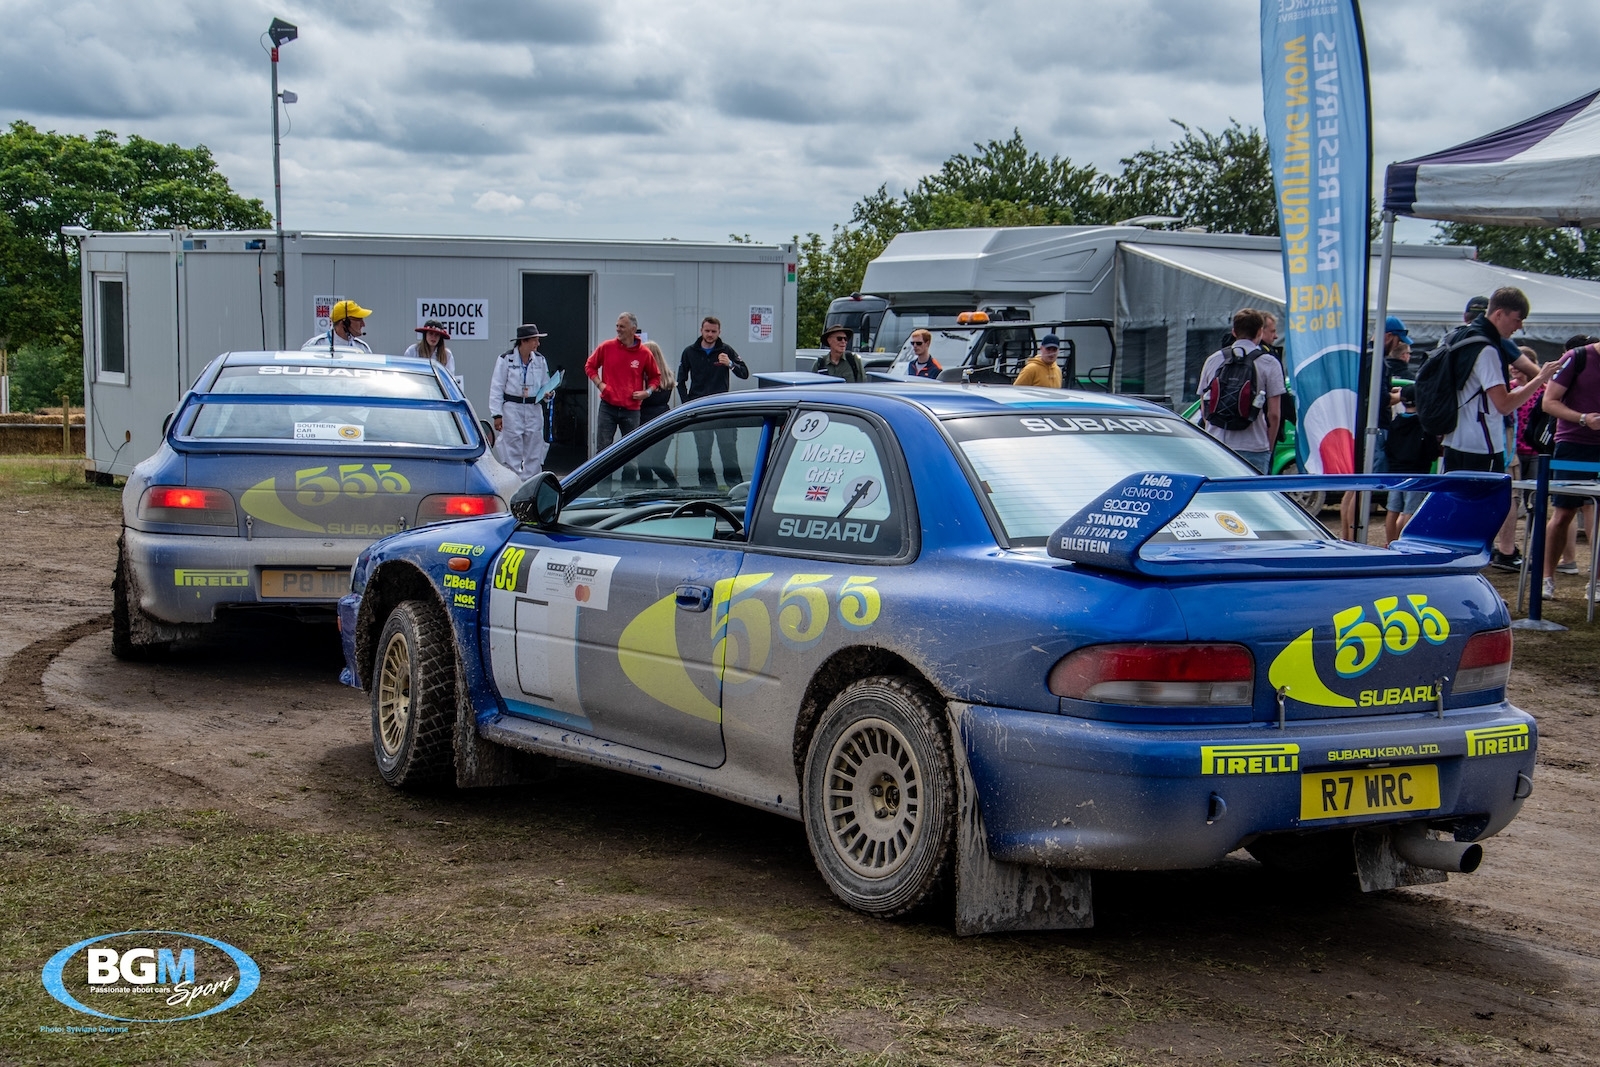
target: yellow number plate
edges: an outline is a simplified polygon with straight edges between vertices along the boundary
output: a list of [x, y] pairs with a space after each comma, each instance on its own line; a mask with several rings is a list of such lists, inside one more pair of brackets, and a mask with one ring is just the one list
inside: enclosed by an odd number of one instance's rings
[[1336, 770], [1305, 773], [1302, 778], [1300, 819], [1305, 821], [1396, 812], [1431, 810], [1440, 806], [1437, 768], [1433, 764], [1365, 770]]
[[348, 568], [326, 569], [265, 569], [261, 572], [260, 596], [264, 598], [335, 599], [349, 592], [350, 581]]

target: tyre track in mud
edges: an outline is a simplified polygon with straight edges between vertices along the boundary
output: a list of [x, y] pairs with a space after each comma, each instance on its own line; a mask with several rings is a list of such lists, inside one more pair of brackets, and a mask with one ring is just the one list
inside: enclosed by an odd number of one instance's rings
[[110, 628], [113, 620], [108, 612], [84, 620], [35, 640], [8, 657], [0, 669], [0, 709], [10, 712], [44, 711], [52, 709], [46, 700], [43, 682], [45, 675], [57, 658], [78, 640]]

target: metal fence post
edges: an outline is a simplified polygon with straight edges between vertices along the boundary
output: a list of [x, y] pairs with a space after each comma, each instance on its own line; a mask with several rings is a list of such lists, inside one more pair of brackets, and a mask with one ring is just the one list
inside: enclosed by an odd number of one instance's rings
[[1532, 556], [1529, 562], [1535, 576], [1531, 583], [1528, 617], [1511, 622], [1512, 628], [1548, 631], [1566, 630], [1565, 626], [1544, 620], [1542, 616], [1542, 595], [1551, 456], [1542, 454], [1538, 457], [1537, 466], [1534, 512], [1530, 519], [1531, 526], [1530, 549]]

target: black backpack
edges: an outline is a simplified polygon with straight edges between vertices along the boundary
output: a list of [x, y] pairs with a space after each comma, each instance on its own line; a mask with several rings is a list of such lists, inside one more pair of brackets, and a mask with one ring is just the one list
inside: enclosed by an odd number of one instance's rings
[[[1542, 409], [1543, 391], [1539, 395], [1540, 403], [1536, 404], [1531, 413], [1520, 439], [1523, 450], [1545, 455], [1553, 454], [1555, 433], [1559, 420]], [[1575, 375], [1582, 375], [1586, 365], [1586, 348], [1580, 348], [1568, 353], [1567, 357]]]
[[1429, 434], [1442, 437], [1454, 431], [1457, 425], [1460, 403], [1459, 393], [1471, 374], [1480, 349], [1491, 342], [1480, 332], [1465, 326], [1447, 337], [1428, 357], [1418, 372], [1415, 387], [1418, 414], [1422, 428]]
[[1204, 418], [1207, 423], [1222, 430], [1235, 431], [1247, 429], [1259, 416], [1263, 407], [1258, 403], [1261, 387], [1255, 363], [1264, 350], [1257, 348], [1247, 353], [1236, 344], [1222, 350], [1223, 360], [1207, 389], [1203, 405]]
[[1391, 473], [1427, 473], [1440, 453], [1439, 440], [1426, 432], [1418, 415], [1404, 414], [1394, 418], [1387, 435], [1385, 449]]

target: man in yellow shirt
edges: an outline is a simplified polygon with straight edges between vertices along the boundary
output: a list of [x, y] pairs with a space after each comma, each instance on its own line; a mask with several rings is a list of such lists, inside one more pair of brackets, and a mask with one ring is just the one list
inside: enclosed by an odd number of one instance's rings
[[1037, 386], [1060, 389], [1062, 385], [1062, 371], [1057, 361], [1059, 355], [1060, 341], [1055, 334], [1048, 334], [1041, 339], [1039, 354], [1029, 359], [1013, 383], [1018, 386]]

